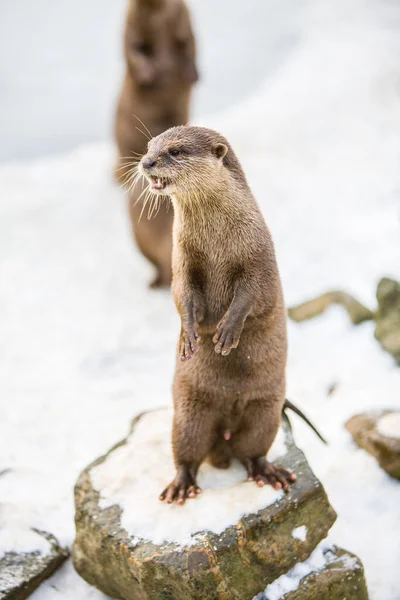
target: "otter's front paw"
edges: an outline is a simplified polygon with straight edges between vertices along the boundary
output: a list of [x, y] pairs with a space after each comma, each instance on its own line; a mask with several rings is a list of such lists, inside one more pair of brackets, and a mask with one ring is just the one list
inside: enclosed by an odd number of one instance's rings
[[236, 349], [239, 344], [240, 338], [243, 328], [243, 323], [238, 324], [230, 322], [229, 318], [223, 317], [217, 326], [217, 330], [213, 338], [213, 342], [215, 345], [215, 352], [224, 356], [228, 355], [232, 349]]
[[197, 332], [197, 328], [194, 326], [184, 331], [183, 329], [181, 332], [179, 346], [179, 352], [181, 361], [185, 361], [191, 359], [194, 355], [199, 349], [199, 343], [200, 337]]

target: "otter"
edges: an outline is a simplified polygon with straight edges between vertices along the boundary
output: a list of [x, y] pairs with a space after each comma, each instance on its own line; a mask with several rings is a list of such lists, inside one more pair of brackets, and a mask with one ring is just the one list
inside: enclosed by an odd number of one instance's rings
[[269, 483], [275, 488], [287, 491], [296, 478], [294, 474], [269, 462], [266, 457], [278, 430], [285, 401], [285, 371], [287, 351], [286, 312], [272, 238], [247, 182], [242, 168], [229, 142], [215, 131], [201, 127], [179, 126], [170, 129], [149, 141], [147, 154], [140, 160], [139, 169], [154, 194], [171, 196], [174, 211], [172, 266], [173, 271], [172, 292], [181, 321], [173, 389], [174, 412], [172, 442], [176, 476], [160, 495], [161, 500], [183, 504], [187, 498], [193, 498], [201, 491], [195, 478], [201, 463], [207, 458], [218, 468], [227, 468], [232, 458], [239, 459], [246, 468], [248, 480], [255, 481], [259, 487]]
[[[130, 184], [128, 179], [132, 164], [145, 153], [149, 133], [156, 135], [175, 125], [188, 123], [191, 90], [198, 77], [196, 62], [195, 42], [188, 9], [183, 0], [130, 0], [126, 22], [124, 45], [126, 66], [126, 72], [116, 112], [115, 134], [119, 155], [115, 173], [119, 182]], [[143, 207], [143, 188], [139, 182], [130, 193], [128, 197], [129, 212], [133, 233], [139, 248], [144, 255], [157, 269], [156, 277], [152, 283], [152, 287], [169, 286], [171, 281], [171, 263], [173, 210], [164, 202], [155, 216], [150, 220], [141, 215]]]

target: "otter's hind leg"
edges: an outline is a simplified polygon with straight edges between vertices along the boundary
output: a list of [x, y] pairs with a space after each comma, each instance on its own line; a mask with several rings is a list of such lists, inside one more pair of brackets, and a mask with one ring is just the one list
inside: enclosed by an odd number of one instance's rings
[[231, 442], [233, 455], [243, 463], [247, 470], [248, 480], [255, 481], [260, 488], [266, 484], [270, 484], [276, 489], [283, 489], [287, 491], [296, 478], [295, 474], [291, 473], [286, 470], [271, 463], [267, 460], [266, 456], [277, 434], [281, 419], [282, 403], [279, 398], [270, 397], [266, 399], [250, 401], [246, 408], [241, 421], [241, 427], [237, 432], [233, 433]]
[[173, 480], [160, 495], [160, 500], [166, 500], [169, 504], [175, 501], [179, 504], [183, 504], [187, 498], [195, 498], [197, 494], [201, 492], [196, 480], [197, 472], [200, 465], [209, 453], [215, 437], [215, 420], [212, 413], [211, 404], [205, 393], [195, 392], [188, 394], [178, 390], [175, 395], [175, 407], [173, 423], [172, 441], [174, 460], [177, 472]]

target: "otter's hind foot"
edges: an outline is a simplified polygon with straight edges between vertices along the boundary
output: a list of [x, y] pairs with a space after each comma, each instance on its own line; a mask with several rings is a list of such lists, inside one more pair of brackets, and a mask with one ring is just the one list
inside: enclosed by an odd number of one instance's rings
[[296, 479], [296, 475], [286, 470], [271, 463], [264, 458], [250, 459], [247, 464], [248, 480], [251, 481], [255, 481], [259, 487], [263, 487], [266, 484], [270, 484], [275, 490], [283, 489], [286, 493], [289, 489], [289, 485], [293, 484]]
[[169, 505], [175, 501], [182, 506], [187, 498], [195, 498], [202, 490], [197, 484], [195, 479], [189, 471], [188, 469], [182, 468], [178, 470], [178, 471], [174, 479], [164, 490], [158, 498], [162, 501], [166, 500]]

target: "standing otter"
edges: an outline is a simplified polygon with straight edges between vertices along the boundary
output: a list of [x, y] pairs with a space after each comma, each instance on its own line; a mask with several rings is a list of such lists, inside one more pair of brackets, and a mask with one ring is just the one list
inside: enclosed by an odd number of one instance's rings
[[[125, 183], [133, 162], [145, 153], [147, 141], [147, 127], [156, 136], [170, 127], [187, 123], [189, 116], [189, 105], [191, 89], [198, 76], [195, 63], [195, 44], [188, 10], [183, 0], [130, 0], [126, 24], [124, 45], [127, 69], [116, 113], [115, 134], [120, 156], [116, 171], [117, 178]], [[146, 218], [140, 219], [143, 205], [140, 199], [143, 189], [139, 184], [129, 195], [129, 211], [134, 235], [141, 252], [157, 267], [157, 275], [151, 287], [168, 286], [171, 280], [171, 264], [173, 212], [165, 202], [151, 221]]]
[[287, 350], [286, 313], [272, 239], [237, 158], [226, 139], [214, 131], [199, 127], [180, 126], [170, 129], [149, 142], [147, 155], [142, 158], [139, 168], [155, 194], [169, 194], [174, 206], [172, 291], [181, 319], [181, 330], [173, 389], [174, 403], [174, 417], [172, 439], [177, 475], [161, 495], [159, 499], [182, 504], [200, 492], [195, 477], [200, 465], [208, 455], [214, 466], [227, 468], [232, 457], [238, 458], [246, 467], [249, 480], [254, 480], [260, 486], [271, 484], [274, 488], [287, 490], [295, 475], [268, 462], [266, 456], [278, 431], [285, 399], [285, 371]]

